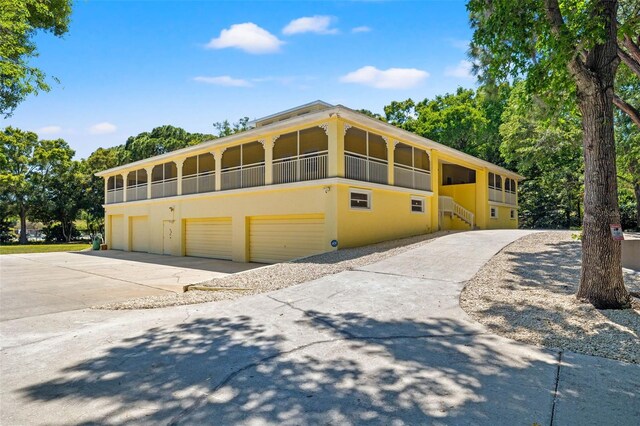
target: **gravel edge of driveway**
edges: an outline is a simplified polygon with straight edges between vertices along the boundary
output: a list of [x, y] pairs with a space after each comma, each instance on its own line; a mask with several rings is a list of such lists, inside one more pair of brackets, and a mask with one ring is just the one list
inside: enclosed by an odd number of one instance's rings
[[236, 299], [242, 297], [277, 290], [317, 279], [326, 276], [362, 267], [426, 244], [442, 236], [460, 231], [439, 231], [432, 233], [382, 242], [366, 246], [338, 250], [292, 261], [275, 264], [226, 276], [199, 283], [197, 285], [221, 288], [229, 287], [229, 290], [204, 291], [189, 291], [185, 293], [143, 297], [121, 302], [93, 306], [92, 309], [120, 310], [143, 309], [150, 309]]
[[[469, 315], [495, 333], [524, 343], [608, 358], [636, 364], [640, 363], [640, 300], [632, 298], [633, 309], [622, 310], [598, 310], [588, 303], [581, 303], [574, 297], [579, 284], [581, 247], [580, 241], [572, 240], [572, 231], [554, 231], [537, 233], [525, 236], [507, 246], [490, 260], [465, 286], [460, 296], [460, 305]], [[640, 274], [625, 269], [625, 285], [629, 291], [640, 292]]]

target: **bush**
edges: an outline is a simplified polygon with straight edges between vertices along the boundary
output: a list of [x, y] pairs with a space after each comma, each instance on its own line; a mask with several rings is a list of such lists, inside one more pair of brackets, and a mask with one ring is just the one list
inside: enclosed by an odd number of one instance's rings
[[[44, 226], [42, 230], [46, 242], [67, 242], [63, 232], [61, 224], [57, 223], [56, 224], [48, 225]], [[79, 231], [74, 227], [72, 229], [72, 234], [70, 240], [78, 239], [81, 235]]]

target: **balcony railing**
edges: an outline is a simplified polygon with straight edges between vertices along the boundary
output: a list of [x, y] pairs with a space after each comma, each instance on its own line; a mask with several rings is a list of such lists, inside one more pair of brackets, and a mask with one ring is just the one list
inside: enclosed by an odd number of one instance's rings
[[151, 187], [151, 198], [159, 198], [173, 196], [177, 195], [177, 178], [173, 178], [160, 181], [152, 182]]
[[395, 164], [394, 169], [394, 182], [395, 186], [403, 187], [422, 190], [431, 190], [431, 175], [429, 171], [427, 171], [409, 166], [403, 165]]
[[388, 165], [385, 160], [375, 159], [351, 152], [345, 152], [345, 177], [351, 179], [377, 183], [387, 184], [388, 180]]
[[145, 199], [147, 198], [147, 182], [139, 184], [128, 186], [127, 189], [127, 202]]
[[502, 189], [497, 187], [494, 187], [490, 185], [489, 188], [489, 199], [490, 201], [503, 202], [502, 193]]
[[265, 165], [264, 162], [251, 165], [234, 167], [222, 170], [221, 175], [221, 189], [224, 190], [260, 186], [264, 185], [265, 179]]
[[328, 154], [327, 151], [312, 153], [273, 160], [273, 184], [322, 179], [327, 178], [327, 164]]
[[202, 172], [198, 174], [194, 174], [183, 176], [182, 183], [182, 195], [198, 193], [210, 192], [215, 190], [215, 171], [208, 171], [206, 172]]
[[515, 192], [507, 191], [505, 191], [505, 203], [507, 204], [516, 205], [517, 203], [517, 196]]
[[124, 191], [121, 187], [117, 189], [111, 189], [107, 191], [106, 204], [120, 203], [124, 201], [123, 200]]

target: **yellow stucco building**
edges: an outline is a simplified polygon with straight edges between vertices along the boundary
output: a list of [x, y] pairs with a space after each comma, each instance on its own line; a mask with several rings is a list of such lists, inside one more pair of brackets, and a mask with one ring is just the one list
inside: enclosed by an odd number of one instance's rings
[[182, 256], [191, 256], [271, 263], [338, 249], [431, 232], [441, 229], [517, 228], [517, 181], [523, 177], [513, 172], [343, 107], [317, 101], [254, 121], [251, 130], [103, 171], [96, 174], [105, 178], [105, 236], [109, 248]]

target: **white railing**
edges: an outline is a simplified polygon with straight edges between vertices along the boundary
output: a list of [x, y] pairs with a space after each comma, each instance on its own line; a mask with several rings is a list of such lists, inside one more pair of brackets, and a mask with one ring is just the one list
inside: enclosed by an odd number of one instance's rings
[[384, 160], [375, 159], [351, 152], [345, 152], [345, 177], [351, 179], [386, 184], [388, 183], [388, 163]]
[[120, 203], [124, 201], [123, 200], [124, 191], [121, 187], [117, 189], [111, 189], [107, 191], [106, 202], [106, 204]]
[[182, 181], [182, 195], [190, 194], [207, 192], [211, 192], [215, 190], [215, 171], [208, 171], [206, 172], [202, 172], [198, 174], [194, 174], [183, 176]]
[[438, 196], [439, 209], [440, 213], [448, 213], [456, 216], [468, 224], [472, 229], [474, 225], [474, 214], [470, 211], [466, 209], [455, 201], [452, 197], [446, 196]]
[[517, 203], [517, 196], [515, 192], [507, 191], [505, 191], [505, 203], [513, 205], [516, 205]]
[[139, 184], [128, 186], [127, 189], [127, 202], [145, 199], [147, 198], [147, 182]]
[[431, 176], [430, 172], [412, 167], [403, 165], [396, 164], [394, 168], [394, 185], [404, 187], [423, 190], [431, 190]]
[[489, 186], [489, 200], [494, 201], [501, 202], [503, 201], [502, 194], [502, 190], [499, 188], [491, 186]]
[[160, 181], [152, 182], [151, 187], [151, 198], [159, 198], [173, 196], [177, 195], [177, 178], [173, 178]]
[[273, 184], [310, 180], [323, 179], [327, 177], [327, 161], [328, 155], [326, 150], [321, 152], [313, 153], [273, 160]]
[[265, 179], [265, 163], [257, 163], [257, 164], [245, 166], [240, 166], [226, 169], [221, 171], [221, 189], [232, 189], [259, 186], [264, 185]]

